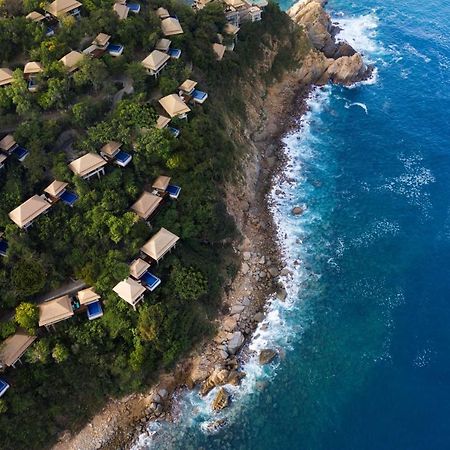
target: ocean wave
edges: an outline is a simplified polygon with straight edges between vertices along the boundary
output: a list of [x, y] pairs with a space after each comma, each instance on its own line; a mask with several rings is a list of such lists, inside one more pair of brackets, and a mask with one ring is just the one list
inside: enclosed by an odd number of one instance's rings
[[355, 106], [360, 108], [364, 110], [367, 116], [368, 114], [368, 110], [367, 106], [363, 103], [356, 102], [352, 103], [350, 103], [346, 102], [344, 106], [346, 109], [350, 109], [350, 108]]

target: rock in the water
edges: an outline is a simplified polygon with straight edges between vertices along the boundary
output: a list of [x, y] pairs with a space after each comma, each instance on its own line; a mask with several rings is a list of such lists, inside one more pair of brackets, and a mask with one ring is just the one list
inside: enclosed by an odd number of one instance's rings
[[260, 312], [259, 312], [254, 315], [253, 320], [256, 322], [261, 322], [263, 321], [265, 316], [264, 317], [264, 313]]
[[245, 379], [246, 374], [245, 372], [234, 370], [232, 370], [229, 374], [227, 382], [228, 383], [236, 386], [240, 384], [240, 382], [244, 377]]
[[300, 215], [304, 212], [304, 208], [300, 207], [301, 206], [297, 206], [292, 209], [292, 213], [295, 215]]
[[239, 331], [238, 331], [234, 333], [233, 334], [231, 338], [228, 342], [228, 352], [231, 354], [235, 354], [240, 347], [241, 347], [244, 342], [244, 338], [243, 334]]
[[214, 371], [203, 383], [200, 390], [200, 394], [203, 396], [206, 395], [215, 387], [225, 383], [228, 378], [229, 374], [228, 370], [219, 368]]
[[259, 355], [259, 363], [262, 365], [268, 364], [277, 356], [277, 352], [275, 350], [269, 349], [265, 349], [261, 351]]
[[229, 403], [229, 395], [227, 391], [223, 388], [221, 388], [212, 403], [212, 408], [214, 411], [218, 411], [223, 409], [227, 407]]
[[280, 301], [284, 301], [285, 300], [287, 296], [287, 292], [285, 288], [283, 287], [281, 287], [277, 292], [277, 297]]

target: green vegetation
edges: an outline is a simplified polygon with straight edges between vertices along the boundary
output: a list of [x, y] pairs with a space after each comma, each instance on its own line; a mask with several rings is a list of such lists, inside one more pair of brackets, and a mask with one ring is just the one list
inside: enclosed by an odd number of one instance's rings
[[[0, 229], [4, 229], [9, 245], [8, 256], [0, 260], [0, 335], [2, 339], [15, 332], [16, 324], [34, 333], [37, 329], [36, 299], [72, 278], [82, 279], [102, 296], [105, 314], [101, 319], [90, 322], [81, 314], [57, 325], [55, 333], [38, 332], [39, 338], [26, 354], [26, 364], [4, 376], [12, 386], [0, 402], [0, 449], [24, 449], [45, 447], [65, 428], [76, 430], [111, 397], [142, 389], [155, 379], [160, 368], [169, 368], [203, 336], [213, 331], [211, 324], [218, 306], [225, 278], [235, 273], [231, 248], [221, 243], [235, 234], [235, 227], [225, 208], [223, 186], [233, 176], [241, 150], [226, 127], [231, 116], [245, 121], [245, 104], [239, 87], [255, 81], [255, 67], [268, 48], [274, 50], [275, 38], [287, 45], [274, 65], [261, 74], [269, 81], [280, 75], [290, 52], [297, 52], [298, 36], [290, 28], [287, 17], [274, 5], [267, 6], [263, 23], [243, 23], [236, 48], [218, 64], [211, 47], [226, 22], [221, 3], [213, 2], [196, 14], [187, 4], [152, 0], [142, 3], [141, 13], [120, 22], [112, 10], [112, 3], [99, 0], [83, 1], [82, 19], [65, 18], [54, 36], [46, 39], [43, 27], [23, 17], [40, 5], [34, 0], [0, 2], [0, 66], [14, 69], [14, 83], [0, 90], [0, 136], [13, 129], [15, 140], [31, 152], [22, 165], [10, 157], [0, 179]], [[135, 311], [111, 291], [113, 286], [128, 275], [128, 266], [146, 240], [163, 225], [181, 238], [180, 245], [153, 270], [164, 281]], [[155, 129], [157, 99], [175, 90], [188, 75], [210, 94], [205, 105], [193, 107], [188, 121], [173, 122], [182, 132], [177, 140], [168, 131]], [[27, 232], [20, 231], [8, 218], [8, 213], [33, 194], [40, 193], [55, 178], [69, 182], [80, 198], [72, 209], [58, 202], [47, 215], [41, 216]], [[153, 10], [163, 5], [178, 16], [185, 34], [172, 38], [172, 46], [183, 50], [182, 59], [170, 62], [157, 80], [146, 75], [140, 63], [161, 36], [159, 22]], [[68, 170], [67, 162], [88, 151], [96, 152], [109, 140], [120, 141], [127, 152], [132, 150], [133, 160], [125, 169], [108, 166], [106, 176], [86, 182]], [[128, 210], [143, 190], [160, 174], [170, 175], [183, 190], [179, 201], [168, 203], [152, 222], [153, 231]], [[125, 50], [120, 58], [86, 59], [71, 78], [57, 60], [72, 49], [83, 50], [100, 31], [113, 35], [112, 42], [124, 44]], [[39, 61], [44, 67], [37, 92], [30, 94], [22, 74], [25, 61]], [[127, 77], [133, 81], [134, 93], [115, 103], [114, 96]]]

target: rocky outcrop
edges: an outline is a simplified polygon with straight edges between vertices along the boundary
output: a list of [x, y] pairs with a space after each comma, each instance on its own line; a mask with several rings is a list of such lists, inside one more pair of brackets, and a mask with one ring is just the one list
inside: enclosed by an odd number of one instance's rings
[[216, 368], [213, 372], [203, 383], [200, 390], [200, 394], [203, 396], [207, 395], [214, 387], [224, 384], [228, 380], [229, 372], [228, 370], [220, 368]]
[[336, 41], [337, 27], [332, 24], [330, 16], [323, 8], [323, 2], [316, 0], [300, 1], [288, 10], [288, 14], [294, 22], [301, 26], [305, 31], [313, 48], [305, 58], [299, 71], [299, 78], [303, 83], [324, 84], [330, 82], [348, 85], [368, 78], [373, 70], [371, 66], [366, 65], [361, 55], [354, 50], [348, 43]]
[[227, 407], [229, 403], [229, 393], [223, 388], [221, 388], [214, 399], [211, 406], [214, 411], [218, 411], [223, 409]]
[[274, 360], [277, 355], [277, 351], [270, 349], [265, 349], [261, 351], [259, 355], [259, 364], [262, 365], [268, 364]]

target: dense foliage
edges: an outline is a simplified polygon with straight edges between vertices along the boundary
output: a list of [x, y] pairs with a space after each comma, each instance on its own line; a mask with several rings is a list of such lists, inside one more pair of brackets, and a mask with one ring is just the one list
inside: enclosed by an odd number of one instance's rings
[[[288, 34], [287, 19], [274, 4], [267, 7], [264, 22], [243, 24], [236, 50], [218, 64], [211, 47], [226, 22], [221, 3], [212, 3], [196, 14], [188, 4], [150, 1], [142, 5], [141, 13], [120, 22], [112, 11], [111, 2], [103, 0], [83, 0], [82, 19], [64, 18], [54, 37], [46, 38], [42, 27], [23, 18], [40, 4], [34, 0], [0, 2], [0, 66], [14, 69], [14, 83], [0, 90], [0, 133], [14, 132], [15, 139], [31, 153], [21, 165], [11, 157], [0, 178], [0, 229], [4, 229], [9, 245], [8, 256], [0, 260], [0, 335], [2, 339], [13, 333], [17, 324], [40, 336], [26, 355], [26, 364], [4, 375], [12, 387], [0, 402], [0, 448], [28, 449], [48, 445], [63, 428], [77, 429], [111, 396], [138, 390], [149, 384], [161, 367], [169, 367], [197, 341], [210, 331], [226, 273], [233, 273], [231, 249], [221, 243], [235, 232], [224, 204], [223, 184], [232, 174], [240, 152], [224, 126], [227, 114], [246, 116], [238, 86], [272, 40], [270, 36]], [[111, 291], [113, 286], [128, 275], [128, 266], [146, 240], [163, 225], [181, 238], [181, 244], [153, 270], [164, 281], [135, 311]], [[36, 300], [71, 279], [81, 279], [96, 288], [104, 303], [104, 317], [91, 322], [81, 314], [57, 325], [55, 333], [37, 331]], [[188, 76], [199, 81], [202, 89], [210, 92], [206, 105], [194, 107], [188, 121], [176, 124], [182, 131], [177, 140], [168, 131], [155, 129], [157, 99], [173, 91]], [[59, 202], [26, 232], [20, 231], [8, 218], [8, 213], [33, 194], [40, 193], [54, 178], [67, 181], [80, 198], [72, 209]], [[182, 60], [171, 62], [157, 81], [146, 75], [140, 63], [161, 36], [159, 22], [153, 10], [166, 5], [181, 21], [185, 33], [172, 39], [173, 46], [183, 49]], [[133, 161], [124, 169], [108, 165], [106, 176], [87, 182], [69, 172], [67, 162], [87, 151], [97, 151], [109, 140], [120, 141], [133, 155]], [[160, 174], [168, 174], [183, 189], [179, 201], [167, 203], [152, 223], [152, 230], [128, 210], [143, 190]], [[58, 59], [72, 49], [82, 50], [99, 31], [107, 33], [126, 47], [120, 58], [86, 59], [77, 73], [68, 77]], [[32, 59], [44, 65], [37, 92], [30, 93], [23, 78], [23, 64]], [[135, 93], [120, 100], [115, 96], [129, 78]], [[267, 76], [278, 75], [276, 64]]]

